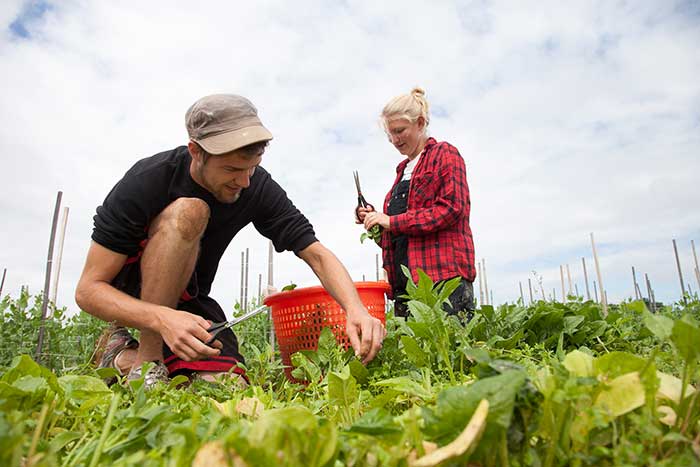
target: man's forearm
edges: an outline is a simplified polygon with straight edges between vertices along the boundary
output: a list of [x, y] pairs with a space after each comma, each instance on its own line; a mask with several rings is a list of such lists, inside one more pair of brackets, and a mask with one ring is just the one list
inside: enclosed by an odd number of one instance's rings
[[353, 282], [349, 274], [346, 269], [333, 253], [321, 244], [316, 242], [300, 253], [300, 257], [306, 261], [320, 280], [322, 285], [328, 292], [343, 308], [346, 312], [360, 310], [364, 308]]
[[161, 312], [161, 306], [142, 301], [116, 289], [108, 283], [100, 281], [95, 281], [89, 284], [79, 284], [76, 293], [76, 301], [80, 308], [94, 316], [105, 321], [139, 329], [147, 329], [155, 331], [159, 328], [159, 316]]

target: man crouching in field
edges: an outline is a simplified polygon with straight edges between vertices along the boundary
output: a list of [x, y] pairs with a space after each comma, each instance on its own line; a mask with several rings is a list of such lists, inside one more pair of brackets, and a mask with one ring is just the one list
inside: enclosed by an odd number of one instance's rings
[[[235, 334], [230, 330], [220, 333], [211, 347], [205, 344], [211, 337], [207, 331], [211, 323], [227, 320], [223, 310], [209, 294], [220, 259], [236, 233], [252, 222], [258, 231], [272, 241], [277, 251], [292, 251], [309, 265], [327, 290], [347, 312], [347, 333], [356, 354], [366, 363], [380, 350], [385, 333], [381, 322], [369, 314], [363, 305], [346, 270], [336, 257], [316, 239], [312, 225], [288, 198], [285, 192], [259, 164], [272, 135], [262, 124], [252, 103], [242, 96], [221, 94], [204, 97], [193, 104], [185, 115], [189, 144], [138, 161], [112, 189], [95, 215], [92, 241], [76, 292], [76, 302], [84, 311], [111, 323], [99, 367], [115, 367], [130, 380], [144, 378], [145, 385], [150, 386], [175, 374], [198, 374], [207, 380], [229, 371], [245, 377], [237, 364], [241, 359]], [[137, 342], [124, 326], [140, 329], [140, 338]], [[155, 363], [142, 376], [142, 365], [145, 361]]]

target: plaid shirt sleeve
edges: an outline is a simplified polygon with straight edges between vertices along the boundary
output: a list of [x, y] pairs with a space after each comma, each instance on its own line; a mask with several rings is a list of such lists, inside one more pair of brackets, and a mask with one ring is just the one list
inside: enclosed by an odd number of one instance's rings
[[463, 159], [455, 147], [448, 144], [442, 143], [437, 146], [437, 164], [432, 172], [422, 171], [414, 176], [411, 185], [413, 192], [409, 196], [409, 210], [405, 213], [390, 217], [390, 231], [397, 234], [420, 235], [441, 230], [455, 224], [467, 208], [469, 196], [469, 192], [466, 176], [466, 167]]

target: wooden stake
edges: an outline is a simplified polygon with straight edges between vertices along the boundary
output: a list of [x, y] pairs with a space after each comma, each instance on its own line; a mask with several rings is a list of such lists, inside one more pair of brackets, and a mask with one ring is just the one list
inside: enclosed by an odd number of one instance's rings
[[3, 271], [2, 279], [0, 282], [0, 301], [2, 301], [2, 289], [3, 291], [6, 276], [7, 268], [4, 268]]
[[55, 238], [62, 196], [62, 191], [58, 191], [56, 200], [51, 229], [46, 269], [42, 303], [41, 314], [41, 320], [35, 357], [35, 362], [42, 363], [42, 354], [45, 330], [45, 322], [47, 315], [50, 282], [51, 278], [52, 262]]
[[530, 300], [530, 304], [532, 304], [534, 300], [533, 299], [533, 294], [531, 280], [532, 279], [528, 278], [528, 283]]
[[262, 274], [259, 273], [258, 276], [258, 292], [257, 296], [259, 301], [261, 301], [262, 297]]
[[485, 262], [485, 259], [482, 258], [482, 262], [484, 278], [484, 289], [487, 302], [487, 305], [492, 305], [492, 304], [489, 299], [489, 291], [487, 278], [487, 274]]
[[650, 311], [654, 311], [654, 304], [652, 300], [652, 295], [650, 282], [647, 273], [645, 273], [645, 281], [647, 290], [648, 298], [649, 303], [652, 310]]
[[682, 296], [681, 296], [684, 303], [685, 303], [686, 299], [686, 294], [680, 263], [677, 248], [676, 241], [674, 238], [672, 241], [673, 245], [676, 262], [678, 271], [681, 288]]
[[602, 300], [603, 310], [603, 317], [606, 317], [608, 313], [607, 306], [607, 302], [604, 285], [603, 286], [602, 278], [594, 238], [592, 231], [590, 234], [596, 270], [598, 280], [598, 284], [600, 289], [600, 295]]
[[579, 293], [578, 287], [576, 283], [574, 285], [575, 289], [575, 293], [577, 298], [580, 296]]
[[553, 288], [552, 301], [555, 302], [557, 301], [556, 294], [556, 288]]
[[642, 297], [639, 295], [638, 294], [638, 287], [636, 279], [636, 275], [634, 266], [631, 267], [632, 271], [633, 285], [634, 291], [634, 295], [636, 300], [638, 300]]
[[489, 303], [492, 307], [493, 305], [493, 292], [491, 289], [490, 294], [490, 303]]
[[375, 265], [376, 275], [376, 279], [377, 283], [380, 279], [379, 276], [379, 254], [375, 254]]
[[56, 307], [58, 285], [59, 281], [62, 261], [62, 255], [64, 244], [65, 234], [69, 212], [69, 207], [64, 207], [59, 236], [59, 245], [57, 253], [57, 259], [54, 265], [54, 272], [55, 276], [51, 293], [51, 301]]
[[561, 289], [562, 293], [562, 303], [565, 303], [566, 301], [566, 295], [564, 281], [563, 267], [564, 266], [560, 265]]
[[522, 284], [519, 280], [519, 285], [521, 301], [523, 306], [525, 306], [525, 302], [523, 292]]
[[568, 291], [569, 295], [572, 295], [573, 293], [572, 282], [569, 265], [567, 263], [566, 265], [566, 269], [568, 281], [569, 288]]
[[484, 300], [484, 294], [482, 282], [482, 276], [483, 274], [481, 262], [479, 260], [478, 264], [478, 268], [479, 296], [479, 304], [480, 306], [485, 305]]
[[586, 299], [589, 300], [591, 299], [589, 287], [589, 283], [587, 273], [585, 259], [586, 258], [582, 257], [582, 261], [584, 274], [585, 283], [586, 291]]

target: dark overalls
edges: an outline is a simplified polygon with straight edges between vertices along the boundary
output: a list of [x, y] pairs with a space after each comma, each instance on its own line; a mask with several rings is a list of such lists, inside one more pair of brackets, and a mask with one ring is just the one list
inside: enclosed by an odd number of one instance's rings
[[[391, 236], [392, 246], [394, 253], [394, 265], [395, 277], [392, 286], [394, 301], [394, 312], [396, 316], [407, 317], [409, 313], [406, 298], [402, 298], [406, 293], [407, 278], [404, 273], [401, 266], [408, 266], [408, 237], [404, 234]], [[461, 311], [466, 311], [466, 320], [461, 321], [466, 322], [471, 320], [475, 306], [473, 298], [473, 284], [462, 277], [461, 282], [449, 297], [450, 304], [444, 303], [443, 308], [447, 314], [454, 315]], [[410, 180], [401, 180], [394, 188], [387, 206], [387, 215], [392, 216], [407, 212], [408, 195], [410, 188]], [[414, 269], [421, 266], [413, 265]]]

